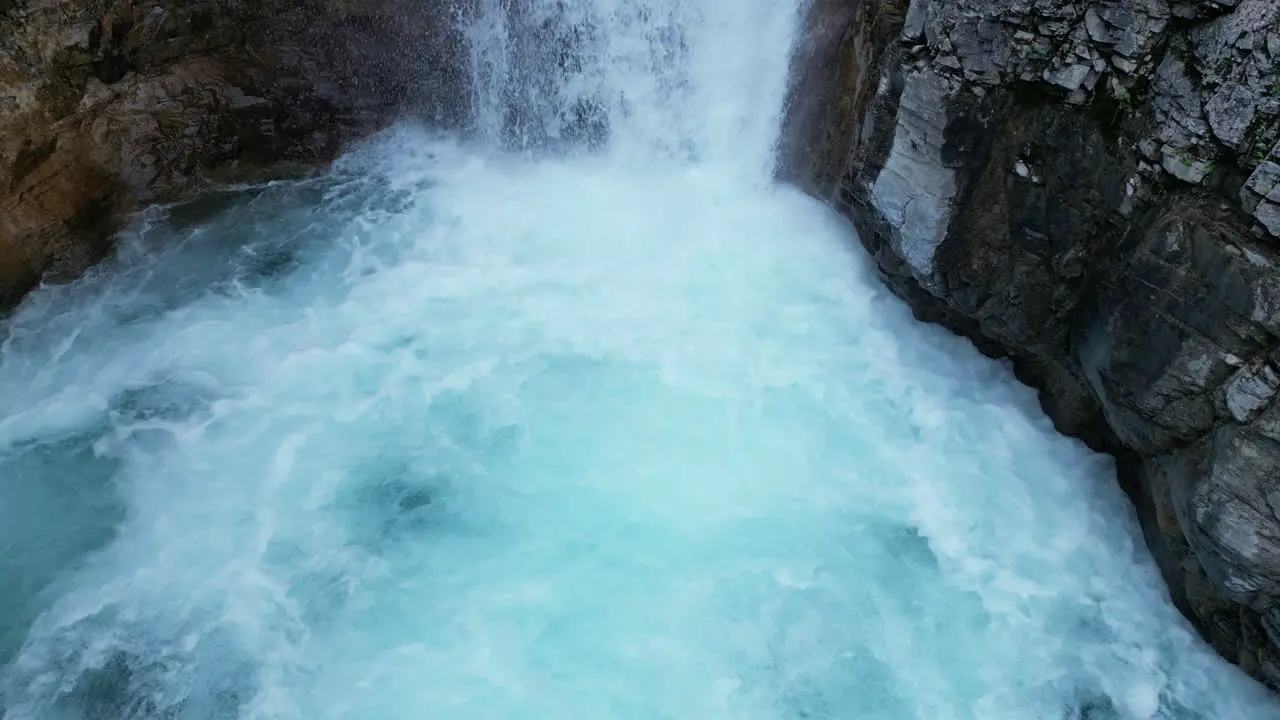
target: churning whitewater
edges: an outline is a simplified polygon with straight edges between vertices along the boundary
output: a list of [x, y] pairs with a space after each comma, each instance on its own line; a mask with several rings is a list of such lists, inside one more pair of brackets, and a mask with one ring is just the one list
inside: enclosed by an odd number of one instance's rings
[[848, 228], [817, 203], [769, 181], [798, 6], [770, 0], [534, 0], [516, 5], [483, 0], [471, 27], [478, 139], [452, 140], [402, 126], [352, 153], [322, 178], [229, 190], [141, 217], [114, 261], [76, 284], [35, 293], [0, 332], [0, 711], [5, 719], [538, 719], [1232, 720], [1280, 718], [1280, 708], [1208, 649], [1170, 606], [1106, 460], [1053, 433], [1030, 392], [960, 339], [919, 324], [878, 285]]

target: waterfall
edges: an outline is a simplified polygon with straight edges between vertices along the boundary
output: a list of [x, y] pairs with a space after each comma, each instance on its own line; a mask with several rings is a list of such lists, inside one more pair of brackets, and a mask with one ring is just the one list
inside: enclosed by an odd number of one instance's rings
[[623, 1], [619, 0], [482, 0], [468, 26], [476, 124], [486, 145], [529, 151], [604, 150], [623, 162], [643, 163], [658, 160], [737, 164], [742, 172], [758, 178], [771, 172], [787, 81], [786, 69], [800, 12], [799, 2], [697, 3], [674, 0]]
[[771, 181], [798, 5], [770, 0], [478, 0], [466, 17], [474, 81], [474, 132], [453, 138], [406, 123], [379, 135], [316, 178], [218, 190], [221, 209], [151, 208], [122, 240], [119, 255], [75, 284], [38, 290], [0, 329], [0, 712], [4, 720], [816, 719], [1221, 720], [1280, 718], [1274, 699], [1211, 652], [1170, 604], [1108, 460], [1055, 433], [1030, 391], [965, 341], [921, 324], [881, 287], [846, 224], [812, 199]]

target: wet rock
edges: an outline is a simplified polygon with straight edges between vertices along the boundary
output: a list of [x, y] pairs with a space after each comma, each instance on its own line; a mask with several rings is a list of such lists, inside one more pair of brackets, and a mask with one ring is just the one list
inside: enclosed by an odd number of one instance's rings
[[[1042, 403], [1058, 428], [1118, 457], [1122, 483], [1133, 498], [1149, 544], [1175, 601], [1223, 655], [1277, 689], [1280, 684], [1280, 519], [1280, 408], [1280, 72], [1280, 4], [1265, 0], [913, 0], [909, 3], [863, 1], [841, 15], [808, 19], [822, 43], [804, 48], [811, 57], [836, 58], [840, 73], [800, 73], [796, 83], [831, 98], [828, 115], [790, 116], [789, 140], [824, 138], [798, 182], [849, 215], [888, 286], [914, 308], [917, 316], [969, 336], [984, 352], [1013, 359], [1019, 377], [1040, 389]], [[845, 34], [833, 33], [823, 22], [841, 22]]]
[[1241, 200], [1246, 210], [1272, 234], [1280, 235], [1280, 144], [1272, 148], [1266, 159], [1257, 166], [1246, 182], [1241, 192]]
[[927, 70], [906, 76], [899, 101], [898, 122], [885, 164], [869, 192], [870, 203], [887, 221], [894, 231], [895, 250], [920, 278], [928, 278], [932, 272], [934, 255], [945, 236], [957, 187], [954, 172], [943, 163], [946, 122], [942, 100], [951, 90], [945, 80]]
[[1138, 243], [1112, 277], [1106, 278], [1090, 312], [1078, 320], [1079, 334], [1073, 352], [1107, 411], [1109, 423], [1127, 447], [1145, 454], [1158, 452], [1195, 440], [1232, 417], [1231, 406], [1247, 412], [1244, 389], [1262, 394], [1267, 374], [1247, 382], [1240, 369], [1267, 356], [1272, 331], [1280, 331], [1267, 307], [1273, 278], [1279, 259], [1271, 249], [1254, 243], [1238, 213], [1213, 201], [1178, 195], [1143, 219]]
[[68, 279], [107, 253], [122, 214], [134, 207], [181, 196], [210, 176], [223, 179], [268, 166], [291, 172], [332, 158], [346, 142], [371, 132], [406, 111], [440, 122], [463, 121], [460, 41], [445, 3], [402, 0], [272, 0], [254, 3], [157, 0], [18, 0], [0, 6], [0, 311], [40, 280]]
[[1238, 422], [1246, 422], [1254, 418], [1257, 413], [1269, 404], [1280, 386], [1280, 376], [1268, 362], [1256, 367], [1244, 368], [1237, 372], [1225, 388], [1225, 403], [1232, 417]]

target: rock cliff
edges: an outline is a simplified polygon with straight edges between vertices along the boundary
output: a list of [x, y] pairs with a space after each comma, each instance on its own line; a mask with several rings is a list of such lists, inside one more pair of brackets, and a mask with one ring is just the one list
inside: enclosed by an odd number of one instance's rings
[[851, 217], [888, 286], [912, 305], [920, 318], [948, 325], [992, 354], [1012, 357], [1021, 377], [1041, 390], [1042, 403], [1061, 430], [1117, 455], [1122, 475], [1175, 601], [1222, 654], [1275, 689], [1280, 686], [1280, 317], [1280, 2], [1262, 0], [818, 0], [810, 11], [808, 42], [802, 47], [784, 171]]
[[0, 0], [0, 312], [42, 278], [57, 279], [80, 271], [107, 252], [115, 225], [131, 206], [172, 199], [210, 177], [229, 178], [261, 167], [280, 172], [331, 158], [346, 141], [372, 131], [406, 108], [441, 122], [456, 121], [465, 103], [458, 80], [458, 42], [444, 2], [393, 0]]

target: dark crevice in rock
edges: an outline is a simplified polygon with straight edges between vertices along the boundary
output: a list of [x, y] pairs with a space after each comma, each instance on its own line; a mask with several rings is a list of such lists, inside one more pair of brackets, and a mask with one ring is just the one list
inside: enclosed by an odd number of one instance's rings
[[10, 186], [11, 190], [20, 184], [22, 180], [49, 158], [57, 148], [57, 137], [52, 137], [43, 142], [33, 145], [25, 145], [18, 153], [14, 161], [10, 175]]

